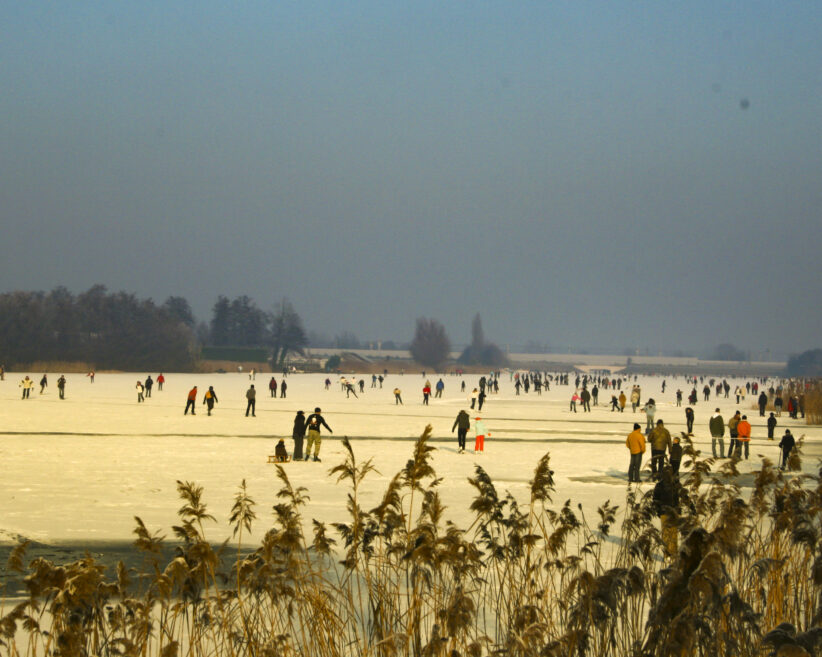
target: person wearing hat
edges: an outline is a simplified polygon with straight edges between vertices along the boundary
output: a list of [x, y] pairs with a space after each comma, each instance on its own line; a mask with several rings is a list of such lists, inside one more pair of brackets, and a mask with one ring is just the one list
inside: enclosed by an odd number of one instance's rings
[[485, 425], [480, 416], [475, 417], [475, 431], [476, 435], [475, 442], [475, 453], [484, 453], [484, 440], [487, 434], [489, 437], [491, 433], [487, 433]]
[[275, 447], [275, 458], [276, 462], [286, 462], [289, 460], [287, 450], [284, 443], [284, 439], [281, 437]]
[[640, 470], [642, 457], [646, 450], [646, 446], [645, 437], [642, 432], [640, 424], [634, 422], [633, 430], [628, 436], [626, 440], [626, 445], [629, 449], [630, 453], [630, 461], [628, 474], [630, 483], [640, 483]]
[[306, 423], [308, 433], [307, 448], [304, 460], [309, 460], [312, 444], [314, 447], [314, 452], [313, 461], [320, 462], [319, 453], [321, 445], [321, 439], [320, 430], [321, 426], [325, 426], [329, 433], [334, 433], [327, 424], [322, 416], [320, 407], [316, 407], [314, 413], [309, 416]]

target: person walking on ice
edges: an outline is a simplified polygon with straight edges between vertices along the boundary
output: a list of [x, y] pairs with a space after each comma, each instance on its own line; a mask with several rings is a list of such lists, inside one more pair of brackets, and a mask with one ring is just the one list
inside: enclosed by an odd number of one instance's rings
[[628, 436], [626, 440], [626, 445], [630, 453], [630, 460], [628, 474], [629, 483], [638, 483], [641, 481], [640, 476], [640, 471], [643, 454], [646, 452], [646, 444], [645, 437], [642, 432], [640, 424], [634, 422], [633, 430]]
[[34, 384], [32, 380], [27, 374], [18, 386], [22, 388], [22, 399], [29, 399], [31, 390]]
[[58, 395], [61, 400], [65, 399], [65, 391], [66, 379], [64, 375], [61, 375], [57, 381]]
[[484, 441], [486, 436], [490, 436], [490, 433], [486, 429], [485, 425], [480, 416], [475, 418], [475, 453], [484, 453]]
[[246, 418], [251, 411], [252, 417], [256, 417], [256, 394], [255, 385], [251, 384], [250, 388], [246, 391], [247, 406], [245, 414]]
[[298, 409], [294, 422], [292, 433], [292, 437], [294, 441], [293, 458], [295, 460], [303, 460], [303, 444], [306, 432], [306, 419], [303, 411]]
[[401, 396], [401, 391], [398, 387], [393, 390], [393, 393], [395, 397], [395, 405], [403, 405], [403, 404]]
[[213, 388], [213, 386], [209, 386], [209, 388], [204, 395], [203, 404], [207, 405], [207, 412], [208, 416], [210, 416], [215, 403], [219, 402], [218, 401], [216, 394]]
[[458, 439], [458, 452], [462, 454], [465, 450], [465, 445], [467, 433], [470, 427], [470, 416], [465, 410], [461, 410], [458, 414], [452, 427], [452, 434], [455, 428], [457, 429]]
[[189, 407], [191, 410], [191, 414], [195, 416], [195, 405], [197, 393], [197, 386], [195, 386], [188, 392], [187, 402], [184, 413], [184, 415], [188, 415]]
[[312, 447], [314, 447], [313, 461], [320, 462], [319, 454], [322, 441], [320, 431], [323, 425], [330, 433], [334, 433], [322, 417], [320, 407], [316, 407], [314, 413], [307, 418], [306, 424], [308, 437], [305, 457], [305, 461], [309, 460]]
[[139, 380], [136, 382], [137, 400], [138, 403], [142, 403], [144, 400], [144, 384]]

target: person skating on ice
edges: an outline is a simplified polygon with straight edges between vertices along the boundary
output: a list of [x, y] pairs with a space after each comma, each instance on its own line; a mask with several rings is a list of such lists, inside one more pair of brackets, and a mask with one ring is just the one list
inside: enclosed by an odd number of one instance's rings
[[306, 424], [308, 437], [305, 460], [309, 460], [310, 455], [313, 445], [314, 449], [313, 461], [320, 462], [319, 454], [322, 441], [320, 431], [323, 425], [330, 433], [334, 433], [322, 417], [320, 407], [316, 407], [314, 412], [307, 419]]

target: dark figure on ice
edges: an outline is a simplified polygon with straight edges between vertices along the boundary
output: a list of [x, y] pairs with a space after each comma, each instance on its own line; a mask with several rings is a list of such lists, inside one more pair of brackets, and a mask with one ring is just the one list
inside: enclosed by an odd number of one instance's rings
[[204, 396], [203, 402], [207, 407], [207, 414], [210, 416], [214, 406], [218, 401], [216, 394], [212, 386], [209, 387]]
[[256, 392], [254, 384], [251, 384], [250, 388], [246, 391], [247, 406], [245, 414], [246, 418], [250, 412], [253, 417], [256, 417]]
[[773, 412], [771, 412], [769, 416], [767, 421], [768, 435], [768, 439], [773, 440], [774, 438], [774, 431], [777, 424], [777, 421]]
[[298, 410], [294, 422], [292, 433], [292, 437], [294, 441], [293, 458], [295, 460], [303, 460], [303, 443], [306, 432], [306, 420], [303, 410]]
[[455, 428], [457, 429], [458, 441], [458, 451], [462, 454], [465, 450], [465, 445], [467, 433], [470, 427], [470, 416], [465, 410], [461, 410], [458, 414], [452, 427], [452, 434]]
[[691, 407], [687, 407], [685, 411], [687, 430], [687, 436], [693, 436], [694, 412]]
[[789, 429], [786, 432], [782, 438], [778, 446], [782, 451], [782, 460], [780, 469], [785, 470], [788, 468], [788, 463], [791, 452], [794, 449], [796, 442]]

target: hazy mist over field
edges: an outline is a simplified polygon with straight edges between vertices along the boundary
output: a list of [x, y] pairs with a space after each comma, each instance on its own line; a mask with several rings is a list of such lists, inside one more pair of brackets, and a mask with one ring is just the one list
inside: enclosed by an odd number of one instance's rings
[[217, 296], [248, 294], [264, 309], [288, 296], [310, 330], [332, 334], [350, 330], [362, 340], [410, 339], [418, 315], [440, 319], [455, 343], [467, 342], [474, 312], [481, 312], [487, 338], [512, 347], [534, 340], [562, 351], [585, 348], [701, 351], [726, 341], [759, 355], [789, 353], [820, 346], [822, 267], [818, 245], [822, 203], [822, 3], [691, 3], [683, 4], [496, 2], [478, 4], [357, 2], [62, 4], [34, 2], [8, 4], [0, 13], [4, 29], [0, 52], [0, 224], [2, 228], [0, 291], [66, 288], [78, 293], [97, 283], [163, 301], [169, 294], [187, 297], [199, 318], [207, 321]]

